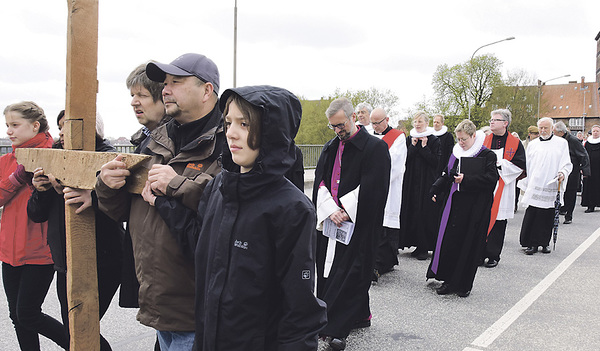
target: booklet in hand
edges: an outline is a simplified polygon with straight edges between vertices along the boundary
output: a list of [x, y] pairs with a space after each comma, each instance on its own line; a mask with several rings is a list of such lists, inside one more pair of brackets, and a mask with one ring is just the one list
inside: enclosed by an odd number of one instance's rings
[[[482, 157], [461, 157], [459, 165], [459, 173], [465, 174], [465, 176], [469, 176], [478, 175], [484, 174], [485, 168], [486, 159]], [[461, 183], [458, 188], [459, 191], [467, 191], [471, 190], [468, 186], [466, 187]]]

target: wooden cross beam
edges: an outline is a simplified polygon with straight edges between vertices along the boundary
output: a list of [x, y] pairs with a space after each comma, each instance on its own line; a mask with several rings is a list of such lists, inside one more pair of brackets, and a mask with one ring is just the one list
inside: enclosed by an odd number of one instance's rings
[[[83, 189], [93, 189], [96, 179], [96, 173], [103, 164], [116, 157], [115, 153], [94, 153], [95, 148], [97, 76], [98, 27], [98, 0], [67, 0], [68, 8], [66, 90], [66, 100], [64, 132], [66, 150], [36, 149], [19, 149], [16, 155], [19, 163], [23, 164], [28, 172], [42, 166], [46, 174], [52, 174], [65, 186]], [[95, 218], [93, 209], [89, 208], [79, 214], [74, 213], [80, 204], [65, 206], [67, 271], [67, 294], [69, 313], [70, 335], [70, 351], [100, 351], [99, 308], [97, 278], [95, 228]], [[147, 177], [147, 170], [140, 166], [148, 156], [132, 155], [126, 154], [125, 161], [134, 176], [130, 178], [130, 191], [140, 192]]]
[[[95, 151], [96, 94], [98, 89], [97, 74], [98, 30], [98, 0], [67, 0], [68, 6], [66, 86], [65, 131], [65, 148], [71, 150]], [[79, 214], [74, 213], [78, 205], [65, 206], [67, 271], [67, 295], [69, 310], [70, 338], [70, 351], [100, 351], [99, 311], [97, 277], [94, 209], [89, 208]], [[64, 158], [46, 155], [44, 149], [44, 153], [18, 156], [19, 162], [38, 161], [34, 167], [41, 166], [43, 161], [51, 161], [43, 167], [47, 174], [59, 173], [59, 170], [68, 170], [72, 173], [86, 173], [95, 176], [95, 169], [86, 169], [86, 162], [72, 162], [71, 153], [76, 151], [63, 151]], [[64, 186], [73, 186], [66, 175], [62, 178]], [[92, 159], [96, 156], [87, 156], [82, 159]], [[25, 169], [32, 170], [31, 165]]]
[[[97, 75], [98, 29], [98, 0], [67, 0], [68, 4], [66, 88], [65, 129], [65, 148], [91, 151], [95, 151], [95, 132], [96, 96], [98, 88]], [[67, 265], [67, 295], [69, 310], [70, 340], [70, 351], [96, 350], [100, 351], [100, 337], [95, 232], [95, 220], [94, 211], [90, 208], [79, 214], [75, 213], [76, 205], [65, 206]]]
[[[85, 151], [78, 151], [55, 149], [37, 149], [19, 148], [14, 150], [18, 163], [24, 166], [26, 171], [33, 172], [36, 168], [40, 167], [44, 169], [45, 173], [53, 175], [62, 185], [74, 188], [92, 190], [96, 183], [97, 178], [96, 174], [100, 169], [102, 165], [114, 159], [120, 153], [110, 152], [104, 152], [100, 153]], [[126, 168], [131, 171], [131, 176], [127, 180], [127, 190], [131, 193], [140, 194], [144, 186], [147, 179], [147, 173], [152, 164], [151, 159], [152, 157], [148, 155], [132, 154], [121, 154], [125, 157], [121, 160], [126, 164]]]

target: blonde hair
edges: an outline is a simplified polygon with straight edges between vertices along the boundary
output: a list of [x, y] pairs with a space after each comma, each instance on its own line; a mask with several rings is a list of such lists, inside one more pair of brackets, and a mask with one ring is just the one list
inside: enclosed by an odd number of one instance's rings
[[461, 132], [465, 133], [470, 136], [472, 136], [476, 133], [477, 129], [475, 125], [471, 120], [465, 119], [458, 124], [454, 131], [456, 133]]
[[426, 112], [422, 111], [417, 111], [413, 116], [413, 122], [418, 119], [421, 118], [423, 119], [426, 124], [429, 124], [429, 117]]

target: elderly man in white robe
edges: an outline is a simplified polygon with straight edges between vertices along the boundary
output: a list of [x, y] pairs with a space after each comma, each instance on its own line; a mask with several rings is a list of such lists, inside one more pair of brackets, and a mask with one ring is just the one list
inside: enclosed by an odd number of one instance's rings
[[550, 241], [554, 223], [556, 195], [560, 185], [561, 203], [566, 184], [566, 179], [572, 171], [573, 166], [570, 159], [568, 144], [565, 139], [552, 135], [554, 124], [552, 118], [544, 117], [539, 120], [537, 124], [539, 129], [540, 137], [530, 142], [526, 151], [527, 177], [519, 183], [519, 187], [525, 191], [521, 203], [523, 207], [527, 207], [523, 220], [520, 235], [521, 246], [526, 247], [525, 254], [532, 255], [537, 252], [541, 245], [543, 253], [550, 253]]
[[377, 281], [379, 276], [392, 270], [394, 266], [398, 264], [397, 256], [398, 252], [399, 231], [400, 225], [400, 213], [402, 198], [402, 187], [406, 165], [407, 150], [405, 133], [393, 128], [389, 125], [389, 118], [383, 108], [376, 108], [371, 112], [370, 119], [370, 123], [373, 127], [375, 136], [386, 142], [391, 160], [390, 181], [387, 200], [384, 214], [383, 229], [383, 237], [380, 238], [377, 250], [374, 273], [372, 280]]

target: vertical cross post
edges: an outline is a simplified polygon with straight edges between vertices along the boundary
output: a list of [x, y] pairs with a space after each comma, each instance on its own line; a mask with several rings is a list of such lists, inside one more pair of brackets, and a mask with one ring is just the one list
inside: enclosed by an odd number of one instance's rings
[[[97, 75], [98, 29], [98, 0], [67, 0], [68, 4], [66, 91], [65, 126], [65, 149], [95, 151], [96, 96], [98, 88]], [[90, 208], [79, 214], [75, 214], [76, 205], [70, 205], [65, 207], [66, 215], [67, 283], [70, 332], [70, 351], [90, 350], [95, 351], [100, 350], [99, 313], [96, 256], [95, 227], [94, 210]]]

